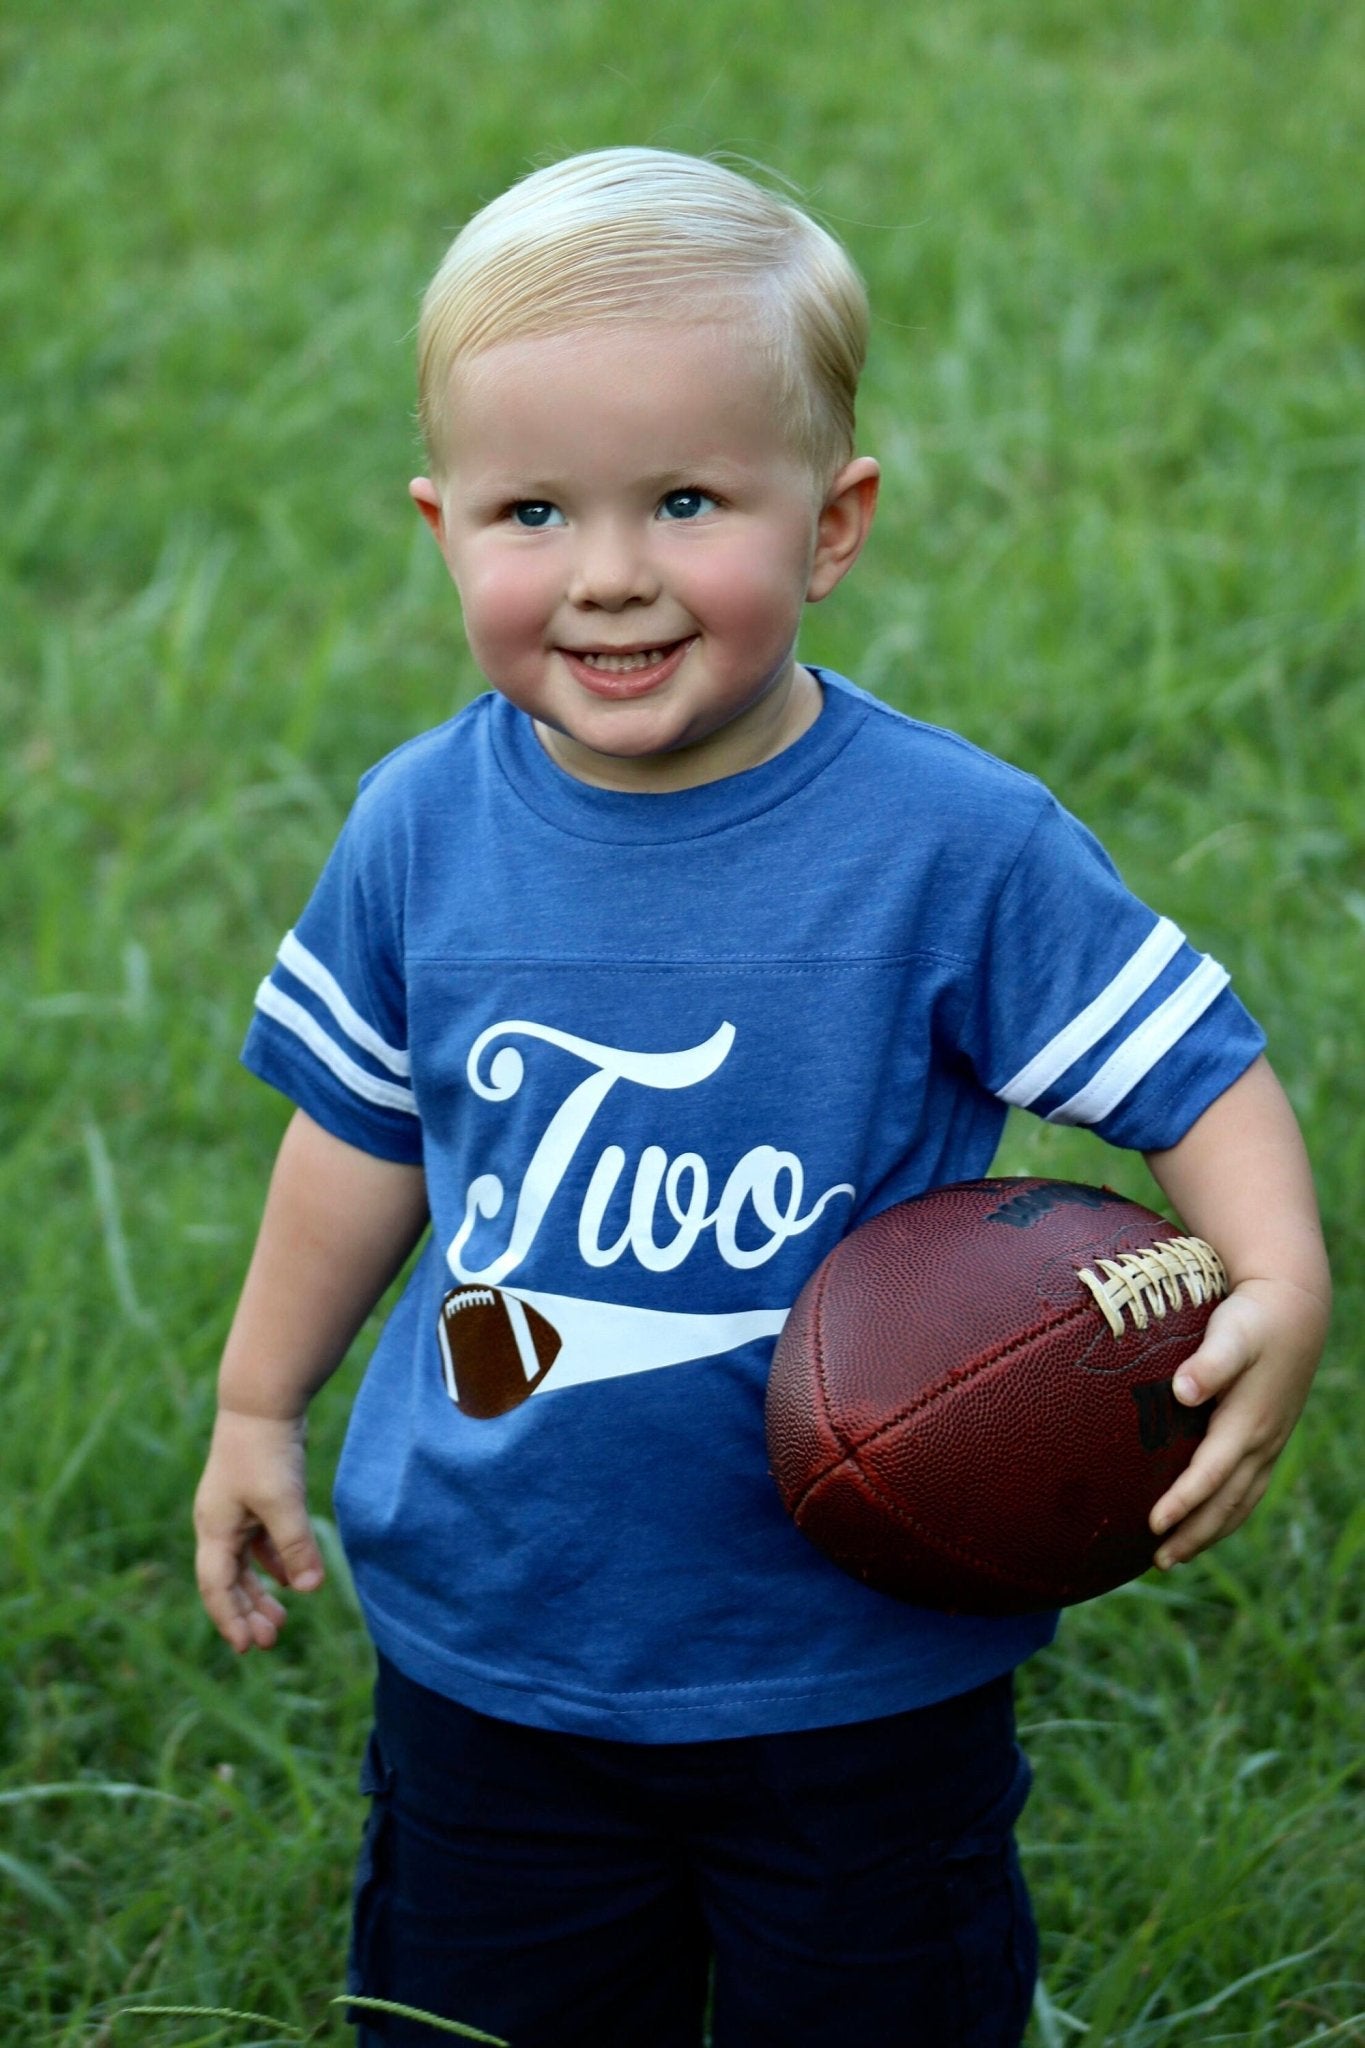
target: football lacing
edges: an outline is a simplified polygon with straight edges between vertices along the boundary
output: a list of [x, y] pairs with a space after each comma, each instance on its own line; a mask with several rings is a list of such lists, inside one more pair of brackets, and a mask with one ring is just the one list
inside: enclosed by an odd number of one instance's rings
[[472, 1288], [449, 1294], [445, 1300], [444, 1307], [449, 1312], [454, 1312], [470, 1306], [493, 1306], [495, 1299], [493, 1290], [482, 1288]]
[[1182, 1307], [1182, 1285], [1192, 1306], [1223, 1297], [1228, 1291], [1228, 1278], [1220, 1257], [1204, 1239], [1181, 1235], [1155, 1246], [1096, 1261], [1102, 1278], [1090, 1269], [1078, 1269], [1077, 1277], [1094, 1297], [1116, 1339], [1125, 1334], [1124, 1311], [1130, 1312], [1135, 1329], [1144, 1330], [1151, 1315], [1163, 1318], [1169, 1308]]

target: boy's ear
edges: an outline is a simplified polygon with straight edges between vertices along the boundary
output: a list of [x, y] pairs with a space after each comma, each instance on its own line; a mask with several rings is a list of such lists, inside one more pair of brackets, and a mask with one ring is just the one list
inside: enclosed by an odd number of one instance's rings
[[431, 480], [425, 477], [417, 477], [409, 483], [409, 494], [440, 545], [444, 547], [444, 529], [442, 501], [439, 492]]
[[855, 562], [867, 538], [875, 512], [880, 478], [879, 465], [872, 457], [855, 457], [834, 476], [819, 514], [815, 548], [806, 595], [808, 601], [816, 602], [829, 594]]

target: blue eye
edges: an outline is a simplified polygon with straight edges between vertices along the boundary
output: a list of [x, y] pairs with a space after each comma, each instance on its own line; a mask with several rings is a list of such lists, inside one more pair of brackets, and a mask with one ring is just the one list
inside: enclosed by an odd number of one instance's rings
[[700, 489], [688, 488], [668, 492], [661, 501], [658, 516], [669, 520], [684, 521], [695, 519], [707, 511], [716, 509], [716, 501]]
[[510, 508], [510, 515], [514, 523], [530, 530], [539, 530], [563, 522], [563, 515], [555, 506], [545, 501], [519, 501]]

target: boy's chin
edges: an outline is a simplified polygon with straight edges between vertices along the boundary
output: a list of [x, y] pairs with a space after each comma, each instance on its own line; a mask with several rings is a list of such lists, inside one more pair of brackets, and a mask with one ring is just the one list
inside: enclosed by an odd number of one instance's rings
[[792, 744], [819, 716], [823, 697], [816, 678], [799, 666], [793, 671], [793, 689], [783, 694], [778, 717], [770, 715], [775, 696], [771, 689], [734, 717], [699, 732], [695, 728], [669, 732], [673, 721], [664, 707], [653, 717], [645, 705], [614, 718], [604, 705], [605, 716], [592, 720], [590, 736], [540, 716], [532, 719], [541, 747], [557, 765], [580, 781], [608, 789], [665, 792], [725, 779], [759, 765]]
[[541, 718], [532, 722], [543, 750], [560, 766], [578, 778], [613, 786], [622, 776], [637, 780], [648, 778], [652, 764], [666, 764], [685, 756], [697, 742], [684, 740], [660, 746], [656, 737], [642, 732], [637, 739], [627, 734], [587, 738]]

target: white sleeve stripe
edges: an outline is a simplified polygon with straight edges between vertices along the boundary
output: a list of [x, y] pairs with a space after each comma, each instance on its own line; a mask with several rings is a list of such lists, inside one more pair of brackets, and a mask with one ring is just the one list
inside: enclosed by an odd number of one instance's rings
[[1050, 1114], [1048, 1121], [1091, 1126], [1102, 1122], [1185, 1034], [1230, 982], [1228, 971], [1206, 956], [1180, 986], [1130, 1035], [1086, 1086]]
[[368, 1074], [333, 1040], [306, 1010], [267, 979], [262, 982], [256, 998], [256, 1007], [298, 1037], [307, 1047], [351, 1092], [370, 1102], [414, 1115], [418, 1115], [413, 1090]]
[[1003, 1086], [995, 1092], [999, 1098], [1017, 1107], [1029, 1107], [1114, 1027], [1165, 968], [1184, 943], [1184, 935], [1170, 919], [1161, 917], [1147, 938], [1100, 994]]
[[277, 956], [287, 971], [319, 997], [352, 1041], [397, 1075], [408, 1077], [411, 1071], [410, 1057], [406, 1051], [392, 1046], [358, 1013], [335, 978], [321, 960], [304, 947], [291, 929], [282, 941]]

